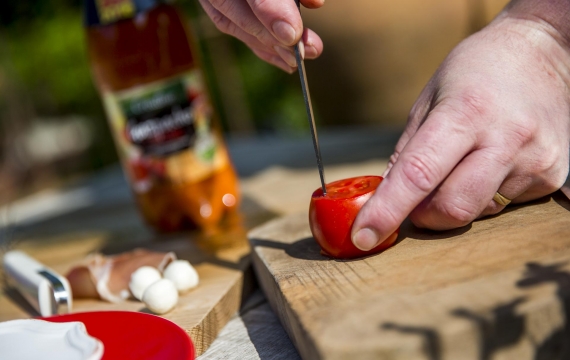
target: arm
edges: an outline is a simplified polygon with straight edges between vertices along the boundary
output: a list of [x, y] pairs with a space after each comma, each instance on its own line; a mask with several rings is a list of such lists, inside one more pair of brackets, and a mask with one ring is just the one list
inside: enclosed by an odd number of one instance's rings
[[416, 226], [440, 230], [461, 227], [480, 217], [495, 214], [503, 210], [504, 206], [494, 201], [493, 197], [497, 191], [515, 203], [526, 202], [549, 194], [561, 188], [568, 177], [570, 140], [570, 0], [513, 0], [491, 24], [462, 42], [451, 52], [424, 89], [411, 111], [406, 128], [391, 159], [386, 177], [373, 196], [362, 209], [353, 226], [352, 239], [357, 247], [367, 251], [383, 240], [408, 216]]

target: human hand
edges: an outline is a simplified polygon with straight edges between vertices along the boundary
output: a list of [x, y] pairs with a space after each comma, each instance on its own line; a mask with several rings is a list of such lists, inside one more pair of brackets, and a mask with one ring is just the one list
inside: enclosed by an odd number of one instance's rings
[[[299, 47], [304, 58], [311, 59], [317, 58], [322, 52], [323, 48], [322, 42], [318, 35], [309, 29], [303, 29], [303, 24], [298, 10], [294, 0], [268, 0], [264, 1], [250, 0], [200, 0], [201, 5], [220, 31], [233, 36], [244, 42], [257, 56], [289, 73], [295, 72], [296, 62], [293, 47], [301, 38], [303, 46]], [[301, 0], [302, 5], [309, 9], [319, 8], [324, 4], [324, 0]]]
[[569, 168], [570, 120], [570, 55], [568, 38], [544, 22], [511, 15], [502, 15], [486, 28], [465, 40], [453, 50], [424, 89], [411, 111], [406, 128], [391, 158], [386, 177], [373, 196], [361, 210], [353, 225], [352, 240], [358, 248], [365, 250], [371, 249], [393, 232], [408, 215], [415, 226], [439, 230], [461, 227], [478, 218], [500, 212], [505, 207], [492, 200], [497, 191], [517, 204], [539, 198], [560, 189], [567, 178]]

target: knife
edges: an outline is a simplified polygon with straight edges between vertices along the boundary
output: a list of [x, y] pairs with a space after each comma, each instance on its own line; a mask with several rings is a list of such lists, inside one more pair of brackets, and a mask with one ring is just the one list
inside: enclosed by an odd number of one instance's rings
[[[295, 55], [302, 89], [309, 125], [311, 132], [313, 144], [317, 161], [317, 165], [319, 173], [323, 195], [326, 196], [327, 192], [326, 190], [324, 172], [316, 128], [314, 116], [308, 84], [306, 75], [306, 71], [303, 58], [301, 57], [301, 53], [299, 47], [303, 46], [302, 39], [294, 46]], [[295, 1], [300, 13], [300, 0], [295, 0]]]
[[18, 290], [21, 294], [35, 309], [42, 316], [48, 316], [69, 313], [72, 309], [72, 299], [71, 288], [67, 279], [51, 269], [40, 263], [23, 252], [15, 250], [7, 252], [3, 258], [3, 266], [8, 280], [8, 284]]

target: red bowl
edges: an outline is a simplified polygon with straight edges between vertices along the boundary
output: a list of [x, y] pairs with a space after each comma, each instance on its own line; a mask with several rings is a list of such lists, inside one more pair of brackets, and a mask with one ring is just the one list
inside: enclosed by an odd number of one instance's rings
[[88, 333], [102, 342], [104, 346], [103, 360], [155, 360], [172, 359], [191, 360], [195, 359], [195, 350], [189, 335], [180, 327], [174, 323], [161, 317], [145, 313], [121, 311], [97, 311], [91, 312], [76, 313], [39, 318], [51, 322], [66, 322], [79, 321], [85, 324]]

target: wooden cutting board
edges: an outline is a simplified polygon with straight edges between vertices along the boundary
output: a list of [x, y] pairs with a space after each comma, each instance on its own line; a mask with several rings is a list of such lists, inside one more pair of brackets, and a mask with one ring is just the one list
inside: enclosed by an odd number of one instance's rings
[[570, 239], [570, 202], [560, 193], [525, 206], [510, 206], [498, 216], [478, 221], [464, 228], [443, 232], [419, 230], [404, 222], [398, 244], [381, 254], [351, 261], [333, 260], [320, 255], [319, 249], [310, 232], [306, 212], [279, 218], [257, 228], [248, 234], [253, 248], [253, 263], [261, 285], [271, 304], [304, 359], [565, 359], [570, 358]]
[[[243, 298], [250, 293], [254, 284], [249, 253], [250, 249], [244, 230], [238, 230], [210, 238], [201, 238], [182, 235], [154, 238], [150, 238], [146, 241], [138, 241], [134, 244], [128, 241], [122, 242], [117, 239], [109, 239], [105, 236], [80, 236], [76, 234], [66, 237], [43, 238], [32, 241], [24, 241], [15, 247], [25, 252], [62, 274], [66, 274], [70, 269], [88, 254], [95, 251], [113, 254], [131, 250], [135, 247], [167, 252], [172, 251], [176, 253], [178, 258], [189, 260], [195, 267], [200, 277], [200, 286], [189, 292], [181, 295], [175, 309], [162, 316], [181, 326], [191, 338], [196, 348], [196, 355], [202, 354], [214, 340], [222, 328], [239, 309]], [[0, 321], [31, 317], [37, 315], [14, 289], [5, 288], [0, 300]], [[131, 301], [115, 304], [99, 300], [75, 299], [73, 305], [73, 312], [115, 310], [148, 311], [142, 302]]]

